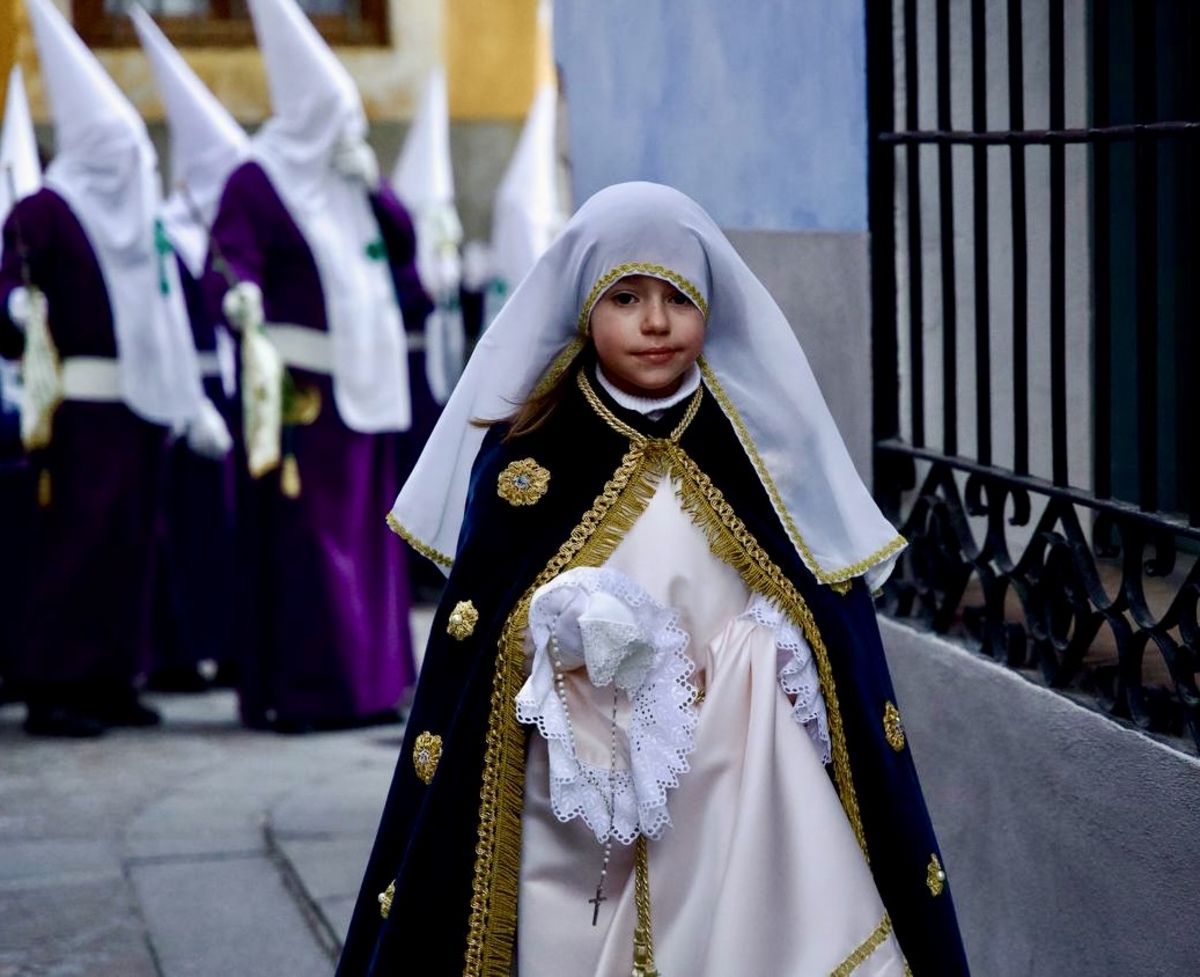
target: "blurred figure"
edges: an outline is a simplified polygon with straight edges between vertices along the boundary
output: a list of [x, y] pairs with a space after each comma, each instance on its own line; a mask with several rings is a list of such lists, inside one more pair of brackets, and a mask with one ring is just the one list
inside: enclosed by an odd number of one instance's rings
[[[12, 700], [16, 693], [7, 677], [11, 666], [12, 628], [24, 603], [26, 579], [24, 570], [28, 556], [28, 520], [21, 511], [23, 500], [29, 495], [28, 472], [20, 432], [22, 390], [18, 362], [0, 359], [0, 555], [0, 653], [0, 702]], [[11, 70], [8, 81], [3, 119], [0, 125], [0, 225], [6, 219], [16, 201], [36, 191], [41, 186], [42, 170], [21, 68], [17, 66]], [[3, 243], [0, 239], [0, 257], [3, 253]]]
[[491, 243], [492, 283], [486, 294], [483, 329], [487, 327], [507, 298], [534, 265], [557, 235], [565, 220], [558, 189], [556, 135], [558, 96], [555, 86], [547, 83], [538, 88], [511, 160], [498, 188], [494, 204]]
[[409, 624], [410, 596], [402, 545], [381, 525], [397, 487], [395, 438], [412, 423], [402, 305], [419, 323], [430, 306], [416, 272], [412, 223], [392, 194], [380, 186], [377, 163], [365, 140], [367, 122], [354, 81], [292, 0], [250, 0], [249, 7], [267, 71], [273, 114], [251, 141], [249, 158], [228, 179], [213, 228], [207, 289], [240, 334], [245, 466], [239, 465], [238, 566], [244, 630], [239, 690], [242, 721], [252, 727], [294, 732], [392, 721], [416, 674]]
[[[167, 454], [160, 525], [152, 664], [146, 686], [162, 691], [199, 691], [209, 687], [211, 677], [229, 685], [235, 675], [233, 621], [235, 594], [231, 578], [233, 563], [234, 471], [229, 430], [236, 384], [233, 342], [223, 324], [216, 323], [200, 287], [208, 251], [208, 232], [226, 179], [246, 154], [247, 138], [242, 129], [204, 85], [142, 8], [135, 6], [129, 11], [159, 88], [170, 135], [170, 171], [173, 188], [162, 211], [162, 226], [176, 257], [191, 330], [198, 355], [205, 398], [202, 407], [208, 423], [173, 439]], [[212, 676], [202, 670], [206, 665], [215, 668]]]
[[[423, 331], [405, 309], [405, 322], [408, 333], [409, 375], [413, 418], [410, 430], [399, 438], [399, 476], [401, 484], [408, 478], [462, 369], [466, 345], [461, 297], [462, 267], [459, 249], [463, 234], [457, 209], [450, 153], [448, 104], [444, 69], [439, 67], [431, 74], [391, 178], [391, 186], [414, 219], [416, 229], [417, 267], [424, 290], [432, 297], [435, 306], [424, 322]], [[414, 594], [425, 603], [437, 602], [444, 580], [441, 570], [430, 560], [406, 544], [408, 568]]]
[[29, 499], [25, 513], [30, 525], [29, 589], [13, 653], [12, 675], [26, 700], [28, 733], [58, 736], [94, 736], [110, 725], [153, 726], [160, 716], [140, 703], [136, 686], [146, 664], [156, 494], [167, 429], [199, 420], [201, 395], [195, 351], [187, 331], [176, 268], [156, 220], [161, 200], [156, 156], [141, 118], [49, 0], [26, 0], [56, 133], [57, 152], [45, 175], [45, 188], [17, 202], [5, 224], [0, 281], [0, 354], [23, 358], [22, 436], [37, 478], [37, 500]]

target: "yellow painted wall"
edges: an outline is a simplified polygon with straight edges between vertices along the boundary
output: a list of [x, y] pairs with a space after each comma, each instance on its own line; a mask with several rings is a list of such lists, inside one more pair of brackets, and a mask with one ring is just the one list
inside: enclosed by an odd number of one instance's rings
[[19, 0], [0, 0], [0, 106], [4, 105], [7, 90], [8, 76], [16, 58], [17, 26], [15, 18], [16, 8]]
[[[336, 50], [360, 87], [369, 119], [376, 121], [408, 121], [427, 75], [445, 53], [451, 116], [457, 120], [515, 120], [525, 117], [536, 83], [546, 77], [550, 62], [547, 24], [538, 18], [538, 0], [445, 0], [389, 0], [392, 46], [385, 48], [344, 47]], [[181, 53], [234, 116], [247, 125], [261, 122], [269, 113], [268, 92], [259, 54], [254, 47], [238, 48], [182, 48]], [[49, 122], [33, 43], [22, 0], [0, 0], [0, 62], [6, 83], [7, 67], [14, 59], [23, 66], [35, 121]], [[162, 109], [145, 56], [136, 48], [96, 51], [97, 56], [148, 121], [162, 120]], [[70, 0], [54, 0], [66, 13]]]
[[462, 120], [502, 119], [519, 120], [528, 112], [535, 87], [547, 71], [549, 38], [544, 24], [539, 23], [539, 0], [444, 0], [446, 11], [446, 63], [451, 117]]

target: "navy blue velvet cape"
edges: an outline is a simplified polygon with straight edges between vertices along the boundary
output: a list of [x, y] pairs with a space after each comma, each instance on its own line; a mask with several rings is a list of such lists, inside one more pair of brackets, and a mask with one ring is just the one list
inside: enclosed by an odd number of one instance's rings
[[[518, 725], [512, 699], [524, 678], [517, 656], [531, 589], [570, 566], [602, 562], [638, 505], [636, 484], [650, 469], [673, 466], [718, 554], [739, 568], [750, 587], [781, 599], [793, 617], [801, 617], [820, 664], [835, 748], [830, 774], [869, 861], [892, 924], [915, 977], [954, 977], [968, 973], [948, 883], [931, 884], [931, 860], [940, 855], [908, 747], [889, 744], [884, 712], [895, 700], [871, 597], [860, 578], [844, 593], [819, 583], [799, 558], [730, 422], [707, 389], [673, 450], [665, 440], [685, 416], [686, 402], [656, 422], [621, 408], [592, 383], [590, 401], [572, 381], [551, 419], [536, 431], [505, 442], [503, 423], [490, 428], [477, 457], [457, 553], [436, 615], [397, 767], [338, 968], [337, 977], [484, 974], [509, 976], [513, 971], [520, 848], [520, 811], [525, 741], [531, 728]], [[546, 492], [531, 505], [512, 505], [496, 489], [508, 465], [531, 458], [550, 474]], [[440, 757], [429, 784], [419, 776], [414, 757], [422, 733], [440, 738]], [[479, 616], [469, 636], [457, 637], [448, 632], [450, 615], [467, 600]], [[640, 450], [610, 420], [614, 419], [648, 437]], [[391, 897], [386, 919], [381, 912], [380, 893]]]

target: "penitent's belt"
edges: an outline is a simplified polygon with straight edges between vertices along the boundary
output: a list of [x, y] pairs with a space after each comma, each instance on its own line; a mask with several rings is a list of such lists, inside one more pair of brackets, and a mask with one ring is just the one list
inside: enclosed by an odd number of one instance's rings
[[84, 356], [73, 356], [63, 358], [61, 365], [62, 398], [68, 401], [99, 402], [122, 402], [120, 363], [116, 358]]
[[264, 326], [266, 336], [278, 352], [285, 365], [325, 375], [332, 374], [333, 356], [331, 336], [328, 332], [295, 325], [270, 323]]

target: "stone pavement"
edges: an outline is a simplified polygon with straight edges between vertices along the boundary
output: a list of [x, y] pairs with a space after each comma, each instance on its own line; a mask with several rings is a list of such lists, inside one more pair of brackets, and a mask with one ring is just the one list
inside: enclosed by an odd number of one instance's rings
[[[152, 695], [146, 699], [164, 712], [164, 726], [149, 730], [115, 730], [93, 742], [34, 739], [21, 732], [22, 706], [0, 706], [0, 977], [277, 977], [328, 977], [332, 974], [398, 753], [402, 726], [293, 736], [245, 730], [238, 724], [234, 694], [218, 691], [194, 695]], [[417, 612], [414, 634], [423, 648], [429, 613]]]

